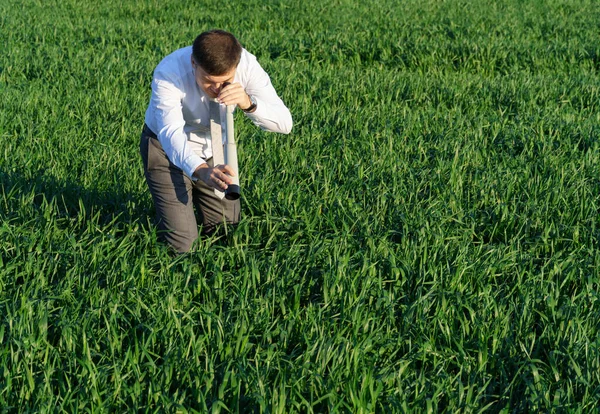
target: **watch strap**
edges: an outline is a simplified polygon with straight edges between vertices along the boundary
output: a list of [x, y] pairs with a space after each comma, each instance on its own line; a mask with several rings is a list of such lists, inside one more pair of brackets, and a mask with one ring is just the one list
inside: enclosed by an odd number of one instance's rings
[[242, 110], [246, 113], [249, 113], [254, 111], [255, 110], [257, 106], [256, 99], [251, 95], [249, 95], [250, 101], [251, 101], [251, 105], [247, 108]]

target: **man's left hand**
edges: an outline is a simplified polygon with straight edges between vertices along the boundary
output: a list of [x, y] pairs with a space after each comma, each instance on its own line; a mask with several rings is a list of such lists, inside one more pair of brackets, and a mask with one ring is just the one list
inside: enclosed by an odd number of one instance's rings
[[244, 110], [248, 108], [252, 105], [250, 98], [243, 88], [240, 83], [232, 83], [228, 85], [223, 87], [218, 95], [218, 99], [220, 103], [227, 105], [237, 105], [240, 109]]

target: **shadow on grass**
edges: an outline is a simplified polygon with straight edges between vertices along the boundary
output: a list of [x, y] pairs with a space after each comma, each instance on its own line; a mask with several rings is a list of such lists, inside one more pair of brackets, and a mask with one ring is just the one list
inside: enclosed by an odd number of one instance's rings
[[55, 204], [54, 211], [61, 217], [67, 217], [74, 218], [83, 213], [87, 218], [97, 215], [99, 224], [118, 223], [129, 223], [139, 220], [140, 224], [148, 225], [147, 217], [153, 217], [154, 213], [150, 203], [150, 194], [134, 194], [126, 192], [121, 188], [115, 187], [108, 190], [101, 190], [85, 187], [73, 180], [60, 180], [42, 173], [33, 179], [18, 173], [5, 171], [0, 169], [0, 219], [19, 219], [19, 210], [30, 206], [41, 213], [45, 206]]

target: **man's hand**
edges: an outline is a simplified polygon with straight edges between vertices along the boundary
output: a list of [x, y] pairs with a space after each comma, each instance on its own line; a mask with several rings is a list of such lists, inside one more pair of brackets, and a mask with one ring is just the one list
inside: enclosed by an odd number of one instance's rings
[[248, 95], [239, 83], [231, 83], [223, 86], [218, 96], [219, 102], [228, 105], [236, 105], [243, 110], [247, 109], [253, 104]]
[[209, 186], [223, 191], [227, 189], [229, 184], [233, 183], [231, 177], [235, 176], [235, 173], [231, 167], [227, 165], [218, 165], [214, 167], [210, 167], [207, 163], [203, 163], [194, 171], [194, 176], [204, 182]]

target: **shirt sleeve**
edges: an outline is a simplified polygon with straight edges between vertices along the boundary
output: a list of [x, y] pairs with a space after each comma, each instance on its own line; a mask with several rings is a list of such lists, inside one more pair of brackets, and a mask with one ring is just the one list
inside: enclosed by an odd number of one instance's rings
[[247, 83], [245, 89], [246, 93], [254, 97], [257, 104], [257, 109], [252, 113], [246, 114], [252, 121], [256, 125], [264, 130], [274, 132], [288, 134], [292, 131], [293, 122], [291, 114], [289, 110], [281, 99], [277, 94], [272, 84], [268, 75], [258, 62], [254, 55], [248, 53], [248, 64]]
[[152, 83], [151, 105], [155, 108], [154, 114], [157, 127], [158, 127], [157, 136], [167, 156], [172, 163], [183, 170], [185, 174], [192, 178], [194, 172], [198, 166], [206, 161], [198, 155], [189, 147], [187, 137], [184, 131], [185, 122], [182, 109], [182, 101], [184, 94], [180, 85], [180, 81], [174, 76], [168, 76], [159, 72], [154, 75]]

